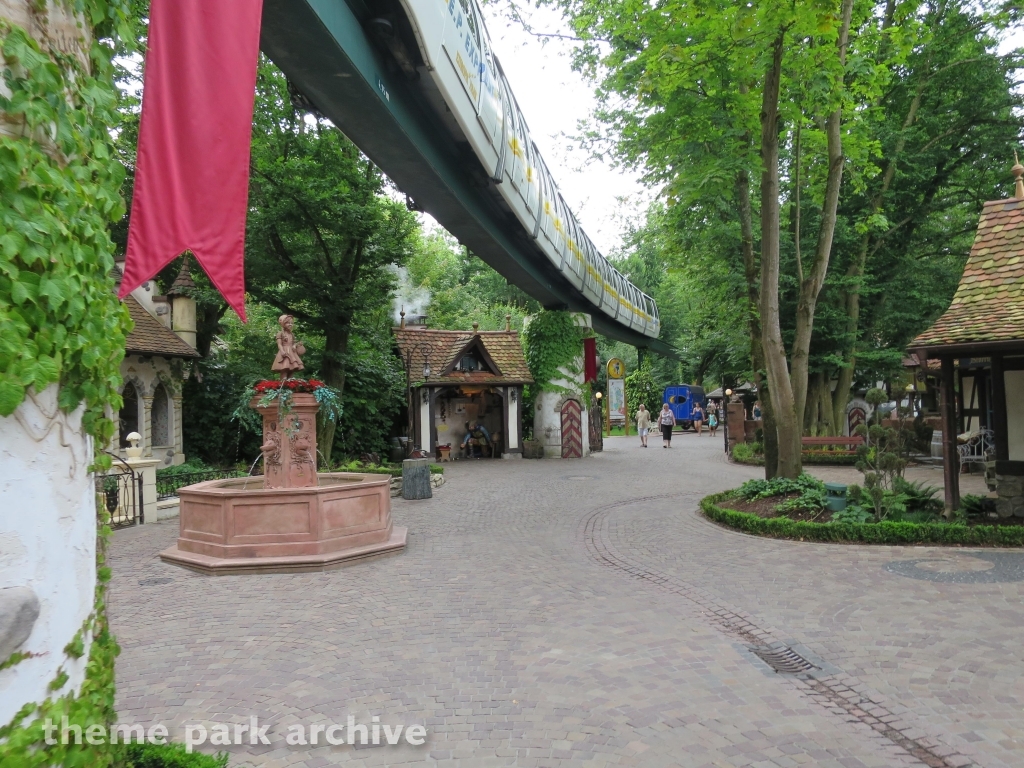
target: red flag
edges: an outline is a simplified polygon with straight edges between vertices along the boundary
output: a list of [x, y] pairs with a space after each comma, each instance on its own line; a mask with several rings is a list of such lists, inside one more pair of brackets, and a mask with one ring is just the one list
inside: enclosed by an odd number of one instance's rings
[[584, 383], [586, 383], [597, 380], [598, 364], [598, 355], [596, 345], [596, 337], [583, 338], [584, 350]]
[[140, 130], [125, 271], [120, 290], [121, 298], [150, 278], [184, 251], [190, 249], [222, 295], [244, 321], [244, 246], [252, 117], [259, 44], [262, 0], [152, 0]]

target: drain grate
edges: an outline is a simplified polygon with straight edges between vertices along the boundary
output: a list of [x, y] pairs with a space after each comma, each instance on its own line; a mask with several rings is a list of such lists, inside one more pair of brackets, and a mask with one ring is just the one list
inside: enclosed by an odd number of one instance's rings
[[764, 661], [776, 672], [782, 674], [797, 674], [810, 671], [818, 668], [788, 647], [780, 647], [761, 646], [749, 648], [752, 652]]
[[172, 582], [173, 578], [163, 577], [157, 577], [155, 578], [145, 578], [139, 580], [138, 584], [144, 586], [167, 584]]

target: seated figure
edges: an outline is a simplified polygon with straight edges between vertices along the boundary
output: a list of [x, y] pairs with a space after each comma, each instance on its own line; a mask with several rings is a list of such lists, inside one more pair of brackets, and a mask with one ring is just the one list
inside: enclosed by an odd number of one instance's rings
[[491, 437], [489, 432], [478, 418], [471, 427], [467, 422], [467, 432], [461, 444], [462, 449], [466, 450], [469, 445], [469, 455], [472, 457], [482, 457], [484, 446], [491, 446]]

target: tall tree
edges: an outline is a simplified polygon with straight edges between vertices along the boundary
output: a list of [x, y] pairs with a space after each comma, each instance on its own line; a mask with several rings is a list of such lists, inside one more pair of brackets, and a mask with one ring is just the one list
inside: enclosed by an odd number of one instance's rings
[[[388, 303], [395, 284], [395, 270], [387, 267], [404, 263], [412, 249], [418, 225], [415, 217], [402, 203], [387, 195], [387, 179], [355, 146], [327, 121], [293, 106], [285, 76], [265, 59], [259, 69], [253, 130], [249, 213], [246, 244], [246, 287], [254, 297], [298, 318], [305, 326], [324, 335], [324, 350], [319, 372], [326, 383], [343, 391], [351, 327], [358, 311]], [[322, 422], [319, 426], [319, 450], [329, 462], [336, 425]]]

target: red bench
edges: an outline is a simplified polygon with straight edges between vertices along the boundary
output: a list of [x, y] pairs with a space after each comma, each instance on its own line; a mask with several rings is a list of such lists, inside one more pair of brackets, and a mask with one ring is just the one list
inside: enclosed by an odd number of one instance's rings
[[844, 437], [826, 437], [802, 437], [801, 441], [804, 448], [814, 450], [823, 450], [835, 448], [841, 448], [843, 453], [853, 453], [858, 446], [862, 445], [864, 441], [862, 437], [858, 436]]

